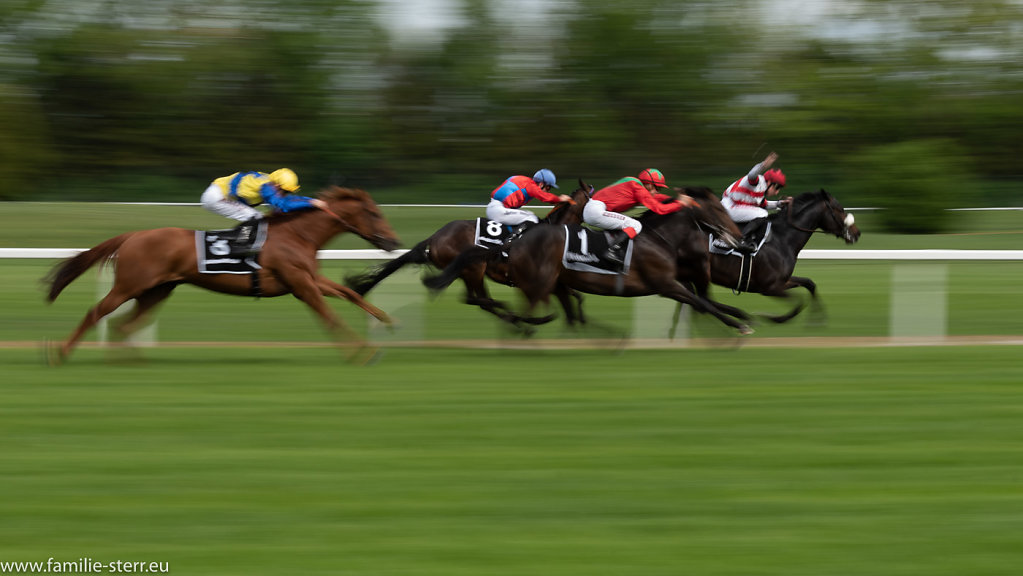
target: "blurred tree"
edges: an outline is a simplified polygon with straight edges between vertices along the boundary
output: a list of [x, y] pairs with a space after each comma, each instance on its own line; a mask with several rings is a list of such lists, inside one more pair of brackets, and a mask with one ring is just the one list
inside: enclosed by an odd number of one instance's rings
[[40, 180], [52, 164], [52, 144], [49, 140], [45, 117], [35, 94], [25, 92], [24, 87], [0, 84], [0, 123], [4, 128], [0, 133], [0, 183], [0, 199], [37, 198]]
[[849, 181], [855, 181], [862, 191], [861, 197], [873, 206], [884, 208], [879, 219], [888, 231], [899, 233], [935, 233], [943, 231], [951, 216], [947, 209], [962, 206], [964, 196], [969, 194], [969, 183], [974, 177], [963, 152], [952, 140], [932, 139], [919, 139], [867, 148], [848, 159]]
[[[239, 0], [213, 5], [181, 0], [147, 3], [15, 0], [0, 7], [0, 46], [11, 56], [0, 60], [1, 114], [15, 128], [0, 137], [8, 154], [0, 168], [9, 179], [100, 196], [110, 192], [94, 183], [124, 180], [127, 193], [148, 197], [154, 192], [192, 198], [209, 177], [240, 168], [294, 167], [307, 183], [320, 184], [336, 173], [369, 187], [408, 188], [408, 196], [475, 202], [495, 178], [547, 166], [564, 178], [584, 177], [599, 185], [648, 165], [663, 168], [671, 182], [724, 186], [770, 149], [777, 150], [794, 186], [835, 188], [842, 180], [844, 157], [916, 140], [951, 140], [984, 180], [1018, 181], [1021, 145], [1013, 127], [1022, 120], [1023, 5], [1012, 0], [822, 3], [792, 12], [791, 3], [757, 0], [684, 1], [636, 0], [626, 8], [592, 0], [517, 4], [496, 0], [463, 0], [450, 5], [456, 14], [425, 41], [407, 42], [384, 10], [402, 7], [359, 0]], [[859, 202], [856, 182], [836, 191], [846, 204]]]

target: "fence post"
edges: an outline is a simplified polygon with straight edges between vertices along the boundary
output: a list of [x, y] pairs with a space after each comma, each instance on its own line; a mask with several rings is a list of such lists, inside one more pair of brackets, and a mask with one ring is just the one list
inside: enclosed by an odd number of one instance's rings
[[947, 286], [948, 264], [943, 262], [922, 264], [916, 263], [898, 263], [893, 266], [889, 330], [890, 337], [944, 337], [947, 333]]

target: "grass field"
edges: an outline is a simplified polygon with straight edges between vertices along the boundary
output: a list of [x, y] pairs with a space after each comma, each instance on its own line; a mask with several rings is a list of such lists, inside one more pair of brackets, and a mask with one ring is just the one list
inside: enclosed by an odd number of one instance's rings
[[174, 574], [429, 574], [900, 575], [1016, 574], [1023, 560], [1023, 489], [1021, 369], [1013, 347], [967, 347], [950, 350], [938, 348], [707, 351], [545, 352], [392, 349], [376, 367], [342, 366], [331, 349], [150, 350], [144, 362], [109, 364], [100, 350], [82, 350], [74, 363], [55, 370], [41, 367], [33, 350], [0, 350], [5, 373], [1, 411], [0, 560], [166, 561]]
[[[335, 302], [338, 313], [374, 340], [389, 344], [377, 365], [360, 367], [344, 364], [309, 311], [291, 297], [254, 301], [181, 287], [157, 316], [159, 342], [239, 343], [235, 346], [150, 347], [137, 352], [86, 347], [60, 368], [45, 367], [36, 344], [0, 349], [0, 562], [74, 560], [163, 562], [173, 574], [250, 575], [651, 575], [740, 576], [1016, 575], [1023, 564], [1023, 457], [1023, 371], [1018, 346], [774, 348], [732, 345], [664, 350], [551, 350], [412, 348], [394, 342], [454, 339], [516, 341], [485, 314], [459, 303], [459, 288], [430, 301], [412, 271], [382, 285], [370, 298], [402, 322], [392, 334], [368, 325], [361, 310]], [[828, 324], [761, 325], [749, 342], [776, 337], [887, 336], [896, 265], [933, 273], [935, 264], [804, 260], [797, 271], [818, 281]], [[151, 207], [0, 204], [0, 246], [88, 247], [125, 229], [168, 225], [214, 227], [222, 223], [190, 206], [150, 213]], [[42, 260], [0, 260], [0, 342], [63, 339], [97, 297], [99, 280], [93, 272], [72, 285], [53, 306], [45, 306], [39, 280], [54, 262]], [[946, 263], [947, 334], [1023, 336], [1022, 263]], [[1021, 249], [1019, 213], [970, 214], [955, 235], [904, 238], [871, 233], [867, 213], [860, 248]], [[607, 339], [663, 337], [673, 305], [656, 300], [589, 297], [585, 309], [599, 324], [582, 335]], [[455, 216], [407, 209], [390, 216], [409, 246]], [[718, 298], [752, 311], [781, 310], [759, 295], [735, 295], [717, 287]], [[696, 319], [690, 329], [694, 337], [722, 337], [728, 332], [708, 319]], [[576, 338], [559, 321], [540, 330], [539, 338]], [[332, 279], [369, 263], [324, 262]], [[811, 248], [842, 248], [837, 238], [818, 237]], [[331, 248], [363, 248], [366, 243], [348, 237]]]

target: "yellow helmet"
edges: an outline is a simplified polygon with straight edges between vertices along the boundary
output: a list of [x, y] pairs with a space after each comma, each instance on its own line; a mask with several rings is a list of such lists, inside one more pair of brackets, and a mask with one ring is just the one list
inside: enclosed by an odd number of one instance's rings
[[269, 175], [270, 180], [277, 184], [281, 188], [289, 192], [297, 192], [300, 188], [297, 175], [291, 170], [287, 168], [280, 168]]

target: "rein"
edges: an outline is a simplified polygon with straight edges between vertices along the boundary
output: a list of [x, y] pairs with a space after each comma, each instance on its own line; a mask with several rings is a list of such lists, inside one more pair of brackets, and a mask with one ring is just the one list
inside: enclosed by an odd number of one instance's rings
[[[793, 220], [793, 207], [790, 205], [788, 210], [787, 219], [788, 224], [797, 230], [813, 234], [819, 229], [823, 230], [819, 225], [815, 228], [812, 229], [803, 227], [797, 224]], [[840, 224], [838, 228], [843, 228], [834, 215], [832, 208], [830, 199], [825, 195], [821, 200], [825, 207], [825, 211], [831, 214], [835, 220], [836, 224]]]

